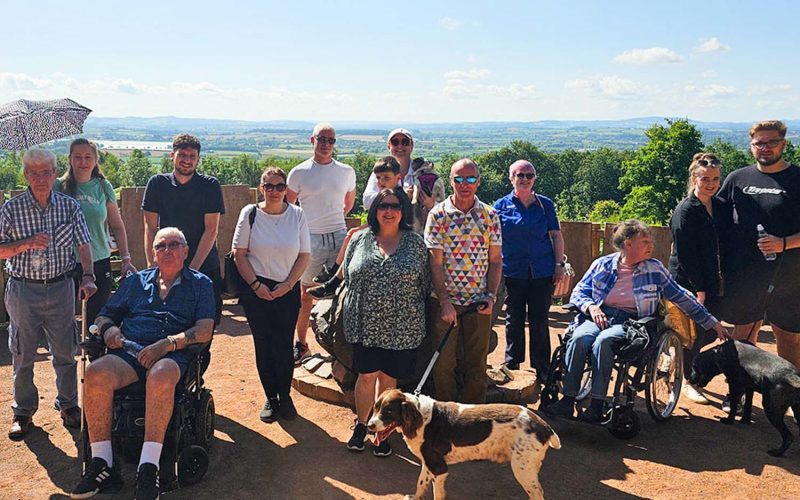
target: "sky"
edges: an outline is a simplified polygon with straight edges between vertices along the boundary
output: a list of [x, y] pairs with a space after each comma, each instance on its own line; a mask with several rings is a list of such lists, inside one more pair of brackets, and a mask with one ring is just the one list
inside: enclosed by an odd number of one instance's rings
[[434, 1], [236, 1], [21, 1], [2, 0], [3, 27], [0, 31], [0, 103], [22, 98], [37, 99], [69, 97], [92, 109], [94, 117], [164, 116], [252, 120], [440, 122], [622, 119], [646, 116], [674, 116], [706, 121], [752, 121], [769, 118], [800, 119], [800, 28], [800, 3], [787, 1], [612, 1]]

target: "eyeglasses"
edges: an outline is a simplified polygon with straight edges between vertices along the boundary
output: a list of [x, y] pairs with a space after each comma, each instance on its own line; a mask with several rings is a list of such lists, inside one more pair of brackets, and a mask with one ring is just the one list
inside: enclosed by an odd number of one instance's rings
[[287, 184], [283, 183], [274, 184], [268, 183], [263, 183], [262, 186], [265, 191], [268, 192], [276, 191], [280, 193], [285, 191], [287, 187]]
[[177, 241], [172, 241], [168, 243], [159, 243], [153, 246], [156, 252], [163, 252], [167, 250], [173, 251], [181, 247], [185, 246], [185, 244], [181, 242]]
[[466, 182], [469, 184], [476, 184], [478, 180], [478, 176], [466, 176], [468, 177], [460, 176], [455, 176], [451, 178], [455, 183], [460, 184]]
[[783, 142], [782, 138], [781, 140], [775, 139], [776, 140], [771, 140], [763, 142], [751, 142], [751, 146], [756, 149], [771, 149], [776, 147]]
[[321, 136], [315, 136], [316, 141], [321, 144], [325, 144], [334, 145], [336, 142], [336, 138], [332, 138]]
[[519, 172], [514, 175], [518, 179], [525, 179], [530, 180], [536, 177], [536, 173], [525, 173]]
[[713, 166], [718, 166], [722, 163], [717, 159], [699, 159], [696, 163], [700, 166], [704, 167]]
[[382, 202], [377, 205], [377, 209], [380, 210], [390, 210], [399, 211], [403, 208], [401, 203], [394, 203]]
[[392, 138], [391, 137], [390, 142], [393, 146], [397, 146], [401, 144], [404, 146], [408, 146], [412, 143], [411, 142], [409, 138], [405, 137], [401, 139], [397, 138]]

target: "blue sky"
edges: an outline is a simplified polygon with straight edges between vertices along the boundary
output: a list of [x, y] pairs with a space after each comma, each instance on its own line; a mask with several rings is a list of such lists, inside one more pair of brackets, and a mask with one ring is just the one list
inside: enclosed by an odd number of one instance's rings
[[614, 119], [654, 115], [683, 116], [700, 120], [750, 121], [767, 118], [800, 118], [800, 66], [798, 62], [800, 4], [787, 1], [567, 1], [406, 1], [402, 2], [236, 1], [40, 2], [4, 2], [0, 47], [0, 103], [19, 98], [70, 97], [93, 109], [95, 116], [173, 116], [257, 120], [365, 120], [407, 122], [524, 121], [555, 119]]

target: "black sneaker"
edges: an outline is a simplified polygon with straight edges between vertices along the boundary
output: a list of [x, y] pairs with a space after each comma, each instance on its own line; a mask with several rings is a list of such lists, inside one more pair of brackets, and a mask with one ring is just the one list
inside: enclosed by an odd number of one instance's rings
[[387, 457], [391, 455], [393, 451], [387, 440], [382, 440], [378, 445], [373, 447], [372, 454], [377, 457]]
[[115, 469], [108, 467], [106, 461], [101, 458], [94, 457], [90, 462], [79, 483], [70, 494], [71, 499], [85, 499], [90, 498], [99, 493], [114, 493], [119, 491], [123, 485], [123, 479]]
[[308, 292], [310, 295], [317, 299], [324, 299], [331, 298], [334, 296], [337, 289], [342, 280], [335, 276], [323, 284], [323, 285], [309, 289]]
[[573, 415], [575, 404], [575, 398], [566, 396], [558, 401], [545, 407], [544, 412], [548, 417], [553, 418], [565, 417], [570, 419]]
[[280, 403], [278, 398], [267, 398], [259, 414], [259, 418], [263, 421], [269, 423], [276, 421], [278, 418], [278, 411], [280, 407]]
[[329, 269], [326, 265], [323, 265], [323, 269], [317, 276], [312, 279], [313, 282], [318, 283], [324, 283], [328, 282], [331, 278], [335, 276], [339, 268], [338, 264], [334, 263]]
[[365, 448], [364, 442], [367, 435], [367, 429], [366, 425], [360, 422], [356, 422], [352, 436], [346, 445], [348, 450], [362, 452]]
[[307, 343], [304, 343], [298, 340], [295, 344], [293, 348], [293, 357], [295, 366], [298, 366], [303, 359], [308, 356], [310, 351]]
[[134, 500], [158, 500], [160, 495], [159, 484], [159, 476], [157, 466], [151, 463], [144, 463], [139, 466], [137, 474], [135, 493]]
[[280, 401], [280, 405], [278, 410], [278, 414], [280, 418], [286, 420], [290, 420], [294, 419], [297, 415], [297, 411], [293, 403], [291, 396], [287, 394], [288, 395], [281, 396]]

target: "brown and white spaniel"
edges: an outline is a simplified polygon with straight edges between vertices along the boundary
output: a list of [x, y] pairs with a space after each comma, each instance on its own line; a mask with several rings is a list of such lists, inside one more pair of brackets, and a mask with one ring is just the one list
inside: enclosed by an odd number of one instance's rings
[[559, 437], [547, 423], [526, 407], [508, 404], [494, 404], [472, 405], [440, 402], [423, 395], [417, 396], [393, 389], [383, 392], [376, 402], [372, 417], [368, 423], [368, 430], [375, 432], [378, 444], [396, 429], [400, 430], [408, 447], [421, 461], [421, 470], [414, 499], [422, 498], [430, 482], [434, 480], [434, 500], [445, 499], [445, 483], [448, 473], [448, 464], [474, 460], [486, 460], [502, 463], [510, 461], [514, 476], [531, 499], [543, 499], [543, 492], [538, 479], [538, 474], [548, 448], [560, 449], [561, 445]]

